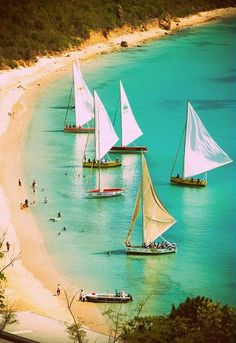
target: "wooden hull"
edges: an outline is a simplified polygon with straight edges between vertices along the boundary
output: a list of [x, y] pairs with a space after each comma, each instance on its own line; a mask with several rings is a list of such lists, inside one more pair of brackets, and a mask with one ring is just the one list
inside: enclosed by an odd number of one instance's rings
[[199, 187], [205, 187], [207, 185], [207, 181], [205, 180], [189, 178], [173, 177], [173, 175], [170, 179], [170, 182], [174, 184], [182, 186]]
[[93, 133], [95, 132], [95, 128], [91, 128], [77, 127], [75, 127], [71, 126], [73, 127], [66, 126], [68, 127], [64, 127], [64, 132], [71, 133]]
[[130, 301], [132, 301], [132, 297], [129, 295], [121, 296], [113, 294], [93, 294], [88, 294], [83, 296], [83, 301], [85, 301], [97, 303], [126, 303]]
[[119, 161], [114, 161], [100, 162], [96, 162], [90, 161], [92, 162], [85, 161], [87, 162], [83, 162], [83, 167], [86, 168], [111, 168], [121, 166], [121, 162]]
[[87, 191], [87, 198], [100, 198], [115, 197], [119, 196], [123, 194], [125, 190], [121, 188], [114, 188], [112, 189], [104, 189], [98, 190], [100, 189], [91, 190]]
[[109, 152], [112, 153], [123, 153], [136, 154], [144, 152], [147, 152], [147, 147], [143, 146], [113, 146], [110, 150]]
[[147, 248], [140, 246], [134, 246], [126, 247], [126, 252], [127, 254], [146, 255], [160, 255], [173, 253], [177, 252], [177, 248], [176, 245], [164, 248], [155, 248], [157, 247], [150, 248], [152, 247]]

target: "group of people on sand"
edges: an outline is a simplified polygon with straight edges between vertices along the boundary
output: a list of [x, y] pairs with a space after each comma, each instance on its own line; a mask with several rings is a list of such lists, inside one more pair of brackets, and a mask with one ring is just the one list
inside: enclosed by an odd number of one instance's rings
[[[29, 207], [29, 200], [27, 199], [25, 199], [24, 203], [20, 203], [20, 207], [21, 209], [25, 209]], [[35, 193], [36, 187], [36, 180], [33, 180], [32, 185], [33, 192]], [[21, 187], [22, 187], [22, 182], [20, 178], [18, 180], [18, 186]], [[33, 205], [35, 202], [36, 201], [33, 201]]]
[[[27, 199], [25, 199], [24, 203], [20, 203], [20, 207], [22, 210], [28, 208], [29, 206], [29, 200]], [[61, 212], [58, 212], [56, 217], [50, 218], [50, 221], [55, 222], [60, 220], [61, 218]], [[35, 193], [36, 187], [36, 181], [35, 178], [32, 182], [32, 188], [34, 193]], [[22, 187], [22, 183], [21, 179], [18, 179], [18, 186], [21, 187]], [[43, 203], [46, 204], [48, 201], [47, 197], [44, 197]], [[62, 230], [62, 231], [66, 231], [66, 227], [64, 226]], [[60, 232], [57, 234], [59, 235], [62, 233]], [[36, 201], [31, 202], [34, 204], [35, 202]], [[41, 189], [44, 190], [44, 189], [45, 188]]]

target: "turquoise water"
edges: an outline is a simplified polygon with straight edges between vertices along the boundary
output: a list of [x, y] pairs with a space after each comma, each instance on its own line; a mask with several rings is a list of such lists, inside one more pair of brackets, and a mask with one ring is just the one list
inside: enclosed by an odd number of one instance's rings
[[[31, 193], [31, 200], [35, 200], [34, 211], [46, 241], [47, 248], [56, 266], [61, 273], [86, 290], [107, 291], [124, 288], [133, 294], [134, 304], [152, 294], [146, 308], [148, 314], [169, 312], [173, 303], [177, 304], [188, 296], [205, 295], [223, 303], [236, 305], [235, 293], [236, 279], [236, 243], [235, 226], [236, 201], [235, 162], [210, 172], [208, 176], [208, 186], [204, 189], [181, 188], [169, 185], [169, 177], [185, 121], [186, 103], [189, 99], [212, 136], [232, 159], [236, 160], [235, 137], [236, 89], [235, 40], [236, 22], [233, 18], [182, 31], [173, 36], [149, 43], [142, 47], [100, 56], [82, 63], [82, 71], [91, 90], [95, 87], [112, 119], [114, 118], [118, 99], [118, 80], [122, 80], [137, 120], [145, 134], [136, 143], [147, 145], [149, 150], [146, 156], [154, 186], [163, 203], [178, 221], [165, 235], [166, 239], [176, 242], [179, 247], [177, 254], [165, 256], [126, 256], [124, 243], [133, 211], [140, 175], [140, 156], [122, 155], [122, 168], [102, 171], [102, 186], [125, 187], [126, 191], [124, 197], [91, 200], [84, 198], [88, 184], [93, 187], [97, 172], [91, 176], [90, 171], [81, 169], [82, 154], [87, 143], [86, 135], [65, 134], [62, 130], [72, 79], [70, 75], [51, 84], [36, 103], [25, 147], [26, 177], [29, 186], [34, 178], [38, 181], [36, 194]], [[140, 221], [139, 217], [132, 242], [140, 243]], [[62, 215], [61, 221], [54, 223], [48, 220], [60, 211]], [[93, 143], [90, 135], [89, 150], [92, 155]], [[42, 203], [45, 196], [49, 199], [47, 204]], [[68, 229], [62, 232], [63, 225]]]

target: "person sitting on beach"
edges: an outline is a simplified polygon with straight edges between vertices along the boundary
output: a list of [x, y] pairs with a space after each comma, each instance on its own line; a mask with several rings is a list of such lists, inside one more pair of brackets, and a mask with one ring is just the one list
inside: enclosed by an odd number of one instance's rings
[[61, 218], [61, 214], [62, 213], [58, 212], [57, 217], [60, 218]]

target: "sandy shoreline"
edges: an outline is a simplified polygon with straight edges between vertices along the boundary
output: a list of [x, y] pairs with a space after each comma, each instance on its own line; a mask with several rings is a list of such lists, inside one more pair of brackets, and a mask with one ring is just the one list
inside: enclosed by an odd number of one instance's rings
[[[165, 35], [167, 31], [151, 26], [147, 31], [123, 33], [119, 31], [110, 34], [108, 40], [101, 36], [94, 35], [88, 43], [78, 52], [73, 52], [60, 57], [42, 58], [36, 65], [32, 67], [0, 72], [0, 159], [1, 163], [0, 176], [0, 231], [7, 231], [7, 239], [10, 243], [10, 252], [21, 252], [21, 259], [16, 262], [13, 267], [7, 269], [8, 287], [7, 295], [13, 299], [18, 309], [36, 312], [50, 317], [67, 321], [69, 316], [62, 296], [54, 296], [58, 282], [62, 288], [79, 290], [81, 285], [72, 285], [60, 275], [53, 265], [47, 253], [42, 234], [39, 229], [32, 213], [29, 209], [22, 211], [19, 205], [25, 198], [32, 199], [32, 194], [28, 186], [24, 186], [23, 171], [22, 148], [27, 130], [31, 117], [33, 103], [50, 82], [67, 74], [70, 70], [72, 61], [78, 56], [81, 60], [86, 59], [95, 55], [120, 49], [120, 43], [123, 39], [128, 42], [129, 46], [133, 46], [150, 39], [156, 39]], [[236, 15], [236, 8], [225, 9], [206, 12], [172, 21], [170, 33], [183, 28], [197, 25], [222, 16], [231, 15]], [[83, 318], [88, 326], [98, 331], [105, 331], [105, 321], [97, 306], [76, 302], [76, 313]], [[22, 179], [22, 187], [18, 187], [18, 178]]]

